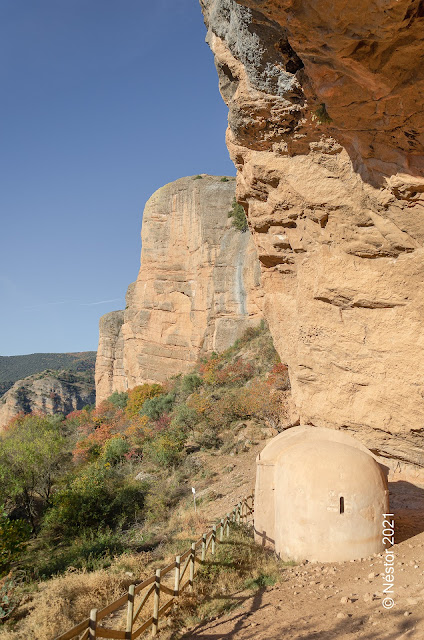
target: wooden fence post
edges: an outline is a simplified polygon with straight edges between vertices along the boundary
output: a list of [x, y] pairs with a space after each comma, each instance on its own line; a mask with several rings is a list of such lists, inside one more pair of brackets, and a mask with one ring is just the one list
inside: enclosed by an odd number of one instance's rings
[[153, 608], [153, 619], [152, 632], [152, 636], [156, 635], [158, 631], [159, 617], [160, 591], [161, 570], [157, 569], [156, 572], [154, 597]]
[[219, 538], [220, 542], [224, 541], [223, 540], [224, 530], [224, 519], [221, 519], [220, 524], [221, 522]]
[[239, 524], [240, 524], [240, 519], [241, 503], [239, 502], [236, 509], [236, 523]]
[[175, 578], [174, 587], [174, 596], [179, 596], [179, 592], [180, 574], [181, 556], [176, 556]]
[[202, 564], [205, 560], [206, 556], [206, 538], [207, 538], [206, 534], [203, 534], [202, 537], [202, 545], [201, 558]]
[[195, 564], [196, 547], [196, 543], [192, 543], [191, 550], [190, 564], [189, 571], [189, 582], [190, 590], [193, 591], [194, 580]]
[[134, 595], [135, 585], [130, 585], [128, 592], [128, 600], [127, 617], [126, 632], [126, 636], [127, 640], [131, 640], [133, 624], [134, 604]]
[[227, 513], [226, 533], [226, 537], [229, 537], [230, 528], [229, 524], [230, 522], [230, 513]]
[[93, 608], [90, 612], [89, 623], [89, 637], [88, 635], [89, 640], [95, 640], [97, 637], [96, 631], [97, 627], [97, 614], [98, 610]]
[[212, 532], [211, 549], [211, 554], [213, 555], [215, 554], [216, 538], [216, 527], [215, 524], [212, 528]]

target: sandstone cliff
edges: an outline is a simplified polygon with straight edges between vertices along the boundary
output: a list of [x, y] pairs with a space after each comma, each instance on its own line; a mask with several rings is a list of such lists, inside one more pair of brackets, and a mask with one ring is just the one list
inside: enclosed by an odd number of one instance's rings
[[265, 313], [279, 354], [289, 368], [293, 396], [301, 423], [347, 429], [382, 456], [392, 468], [414, 475], [423, 472], [424, 374], [424, 308], [422, 289], [424, 273], [424, 231], [423, 80], [424, 10], [419, 0], [377, 0], [355, 3], [303, 0], [200, 0], [208, 30], [207, 40], [215, 55], [221, 93], [229, 107], [228, 148], [237, 169], [237, 199], [244, 205], [261, 263]]
[[95, 390], [91, 372], [48, 371], [29, 376], [22, 380], [17, 381], [0, 399], [0, 430], [4, 428], [11, 419], [20, 413], [27, 414], [33, 412], [39, 412], [51, 415], [57, 413], [65, 415], [74, 410], [78, 410], [89, 404], [95, 404]]
[[249, 232], [243, 233], [234, 229], [228, 216], [234, 196], [235, 181], [205, 175], [201, 178], [190, 177], [180, 179], [161, 188], [147, 202], [143, 215], [141, 265], [137, 281], [128, 287], [126, 311], [113, 312], [101, 317], [99, 343], [96, 367], [96, 390], [98, 403], [108, 397], [114, 390], [123, 391], [146, 381], [161, 382], [173, 375], [191, 370], [201, 354], [225, 349], [250, 326], [258, 324], [262, 316], [262, 294], [260, 286], [260, 269], [255, 246]]

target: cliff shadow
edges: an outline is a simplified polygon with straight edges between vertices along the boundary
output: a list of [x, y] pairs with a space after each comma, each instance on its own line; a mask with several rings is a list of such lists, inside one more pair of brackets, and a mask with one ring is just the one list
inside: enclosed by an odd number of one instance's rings
[[424, 488], [406, 481], [400, 480], [395, 482], [389, 482], [390, 511], [394, 514], [395, 526], [395, 542], [398, 543], [413, 537], [424, 531]]

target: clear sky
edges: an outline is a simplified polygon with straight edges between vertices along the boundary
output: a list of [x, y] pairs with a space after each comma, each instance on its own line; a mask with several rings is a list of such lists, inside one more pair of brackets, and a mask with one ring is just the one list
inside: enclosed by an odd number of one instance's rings
[[179, 177], [201, 173], [236, 175], [225, 145], [227, 110], [219, 94], [212, 54], [204, 42], [205, 30], [198, 0], [0, 0], [0, 230], [0, 355], [93, 350], [97, 349], [99, 317], [108, 311], [123, 308], [126, 288], [137, 276], [141, 248], [140, 233], [144, 203], [157, 188]]

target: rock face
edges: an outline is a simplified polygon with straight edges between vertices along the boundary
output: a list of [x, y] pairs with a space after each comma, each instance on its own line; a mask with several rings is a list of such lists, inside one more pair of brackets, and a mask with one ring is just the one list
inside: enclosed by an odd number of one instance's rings
[[301, 423], [349, 430], [373, 451], [385, 457], [389, 466], [410, 475], [423, 474], [424, 372], [424, 307], [422, 288], [424, 273], [424, 120], [423, 115], [424, 69], [421, 62], [424, 48], [424, 8], [419, 0], [377, 0], [355, 3], [303, 0], [200, 0], [208, 30], [207, 40], [215, 55], [221, 93], [229, 107], [228, 148], [237, 169], [237, 200], [244, 205], [261, 263], [265, 313], [281, 360], [288, 363], [293, 396]]
[[96, 367], [96, 381], [97, 401], [101, 402], [114, 391], [123, 391], [143, 382], [162, 382], [174, 374], [190, 371], [201, 354], [225, 350], [250, 326], [258, 324], [262, 316], [262, 292], [260, 286], [260, 269], [255, 246], [249, 232], [244, 233], [234, 229], [228, 216], [234, 196], [235, 181], [205, 175], [200, 178], [182, 178], [159, 189], [147, 202], [143, 215], [141, 265], [137, 281], [128, 288], [126, 310], [107, 314], [100, 320], [100, 336]]
[[30, 376], [22, 380], [17, 381], [0, 399], [0, 430], [4, 428], [10, 420], [20, 413], [27, 414], [33, 412], [39, 412], [51, 415], [57, 413], [65, 415], [74, 410], [80, 410], [86, 405], [95, 403], [95, 390], [92, 378], [92, 373], [45, 372]]

